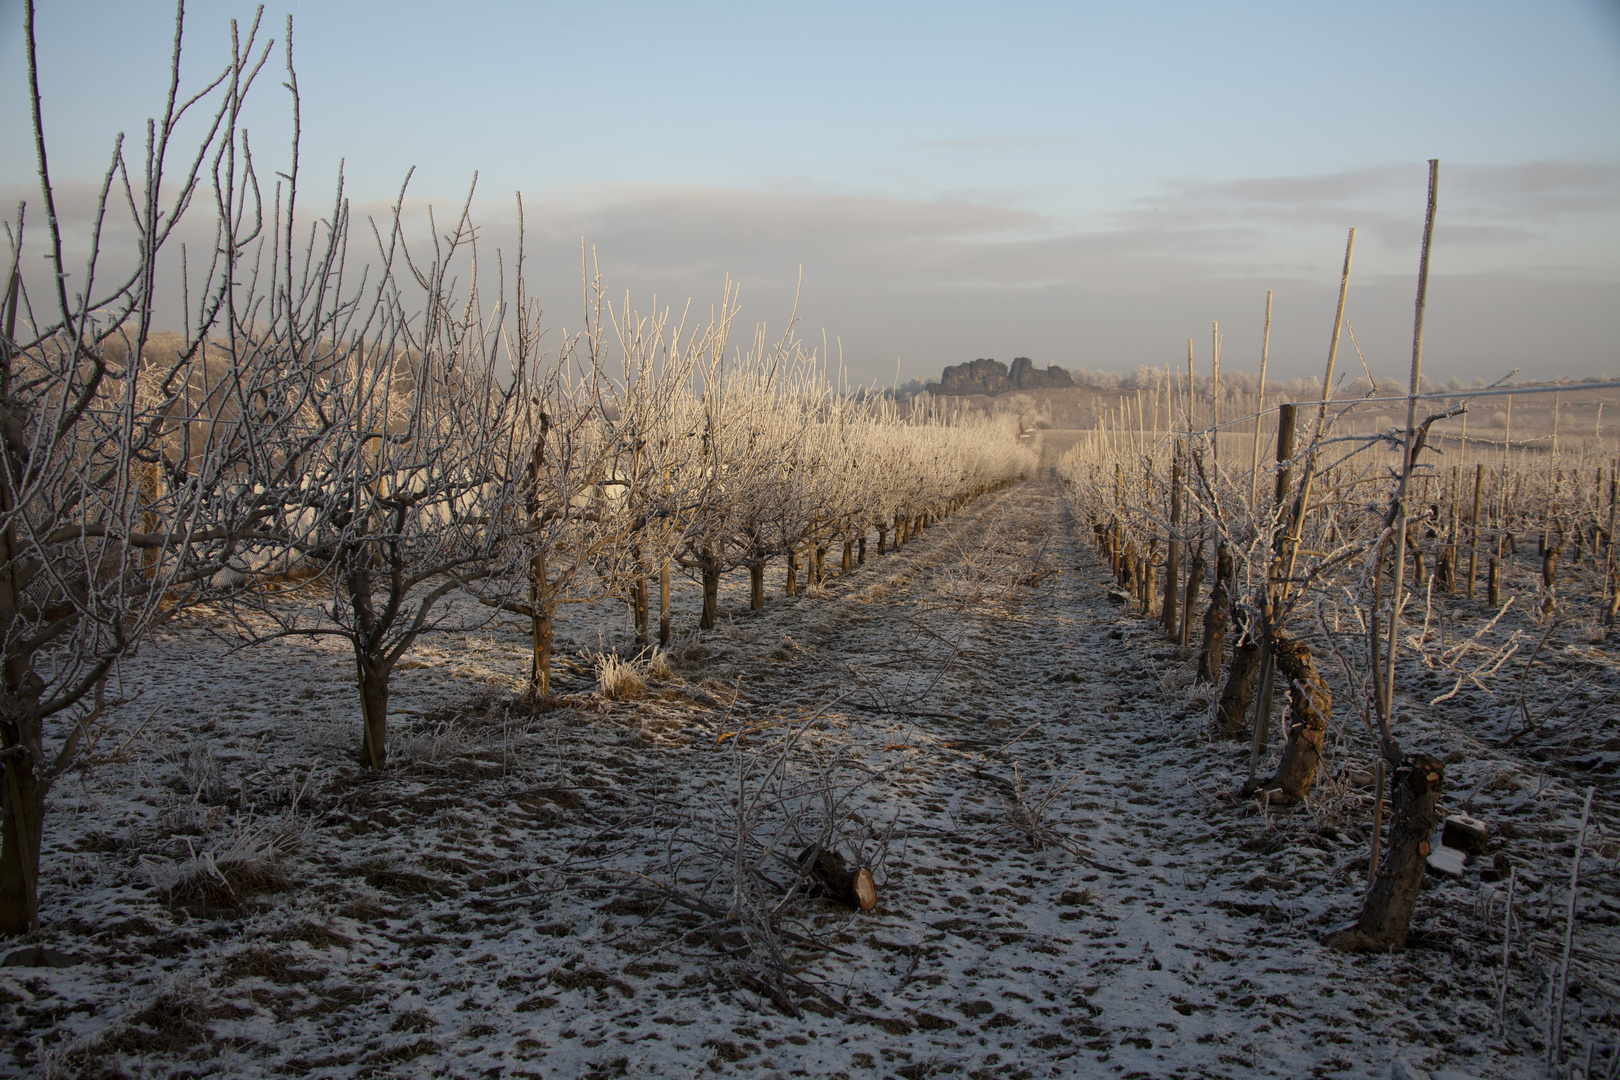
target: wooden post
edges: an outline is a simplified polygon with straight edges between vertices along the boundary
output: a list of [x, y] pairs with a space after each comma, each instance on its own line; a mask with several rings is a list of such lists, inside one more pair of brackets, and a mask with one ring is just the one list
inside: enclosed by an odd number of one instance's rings
[[1609, 592], [1607, 604], [1604, 613], [1604, 624], [1611, 627], [1615, 625], [1617, 615], [1620, 611], [1620, 570], [1617, 566], [1615, 546], [1616, 502], [1620, 492], [1620, 458], [1610, 469], [1609, 496], [1610, 500], [1606, 541], [1606, 579]]
[[1476, 463], [1476, 470], [1471, 513], [1470, 534], [1471, 549], [1467, 588], [1468, 599], [1475, 599], [1476, 568], [1479, 551], [1479, 521], [1483, 476], [1483, 463]]
[[1186, 405], [1189, 439], [1191, 439], [1196, 414], [1195, 409], [1195, 369], [1193, 343], [1192, 339], [1188, 339], [1188, 373], [1189, 379]]
[[635, 552], [636, 576], [633, 583], [632, 594], [633, 618], [635, 630], [635, 642], [638, 647], [645, 648], [649, 643], [649, 612], [648, 608], [649, 592], [648, 580], [641, 562], [639, 545]]
[[1183, 481], [1179, 442], [1173, 450], [1172, 476], [1170, 498], [1170, 527], [1165, 568], [1163, 616], [1163, 630], [1168, 638], [1175, 639], [1178, 629], [1178, 600], [1180, 541], [1180, 527], [1182, 519], [1182, 491]]
[[1459, 466], [1452, 466], [1452, 479], [1447, 516], [1447, 542], [1449, 557], [1449, 571], [1447, 585], [1448, 590], [1455, 591], [1457, 569], [1459, 561], [1459, 537], [1460, 523], [1458, 509], [1460, 494], [1461, 473]]

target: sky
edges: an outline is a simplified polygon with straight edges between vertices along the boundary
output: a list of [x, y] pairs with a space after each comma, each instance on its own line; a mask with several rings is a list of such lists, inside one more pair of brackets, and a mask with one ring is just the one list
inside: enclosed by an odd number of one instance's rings
[[[1188, 338], [1207, 365], [1212, 322], [1221, 324], [1224, 368], [1258, 369], [1266, 290], [1274, 291], [1270, 370], [1286, 378], [1319, 373], [1326, 356], [1347, 230], [1358, 229], [1347, 314], [1377, 378], [1406, 377], [1429, 157], [1442, 162], [1423, 361], [1432, 378], [1620, 374], [1620, 1], [1546, 0], [1537, 3], [813, 4], [280, 2], [266, 5], [258, 36], [276, 44], [245, 115], [262, 176], [285, 167], [292, 132], [281, 52], [290, 13], [301, 108], [300, 203], [328, 212], [340, 162], [355, 215], [383, 215], [409, 172], [410, 207], [453, 213], [478, 175], [473, 208], [488, 245], [515, 248], [515, 192], [523, 192], [530, 287], [558, 327], [579, 323], [581, 239], [594, 250], [609, 295], [708, 310], [731, 280], [739, 285], [743, 320], [780, 329], [797, 307], [798, 331], [818, 345], [824, 332], [857, 381], [936, 376], [942, 366], [982, 357], [1116, 371], [1185, 363]], [[82, 224], [118, 132], [138, 159], [146, 119], [163, 107], [175, 8], [146, 0], [52, 0], [35, 14], [44, 126], [65, 222]], [[38, 205], [19, 0], [0, 0], [0, 206]], [[245, 37], [255, 9], [248, 4], [195, 0], [186, 7], [182, 78], [195, 87], [228, 59], [231, 18]]]

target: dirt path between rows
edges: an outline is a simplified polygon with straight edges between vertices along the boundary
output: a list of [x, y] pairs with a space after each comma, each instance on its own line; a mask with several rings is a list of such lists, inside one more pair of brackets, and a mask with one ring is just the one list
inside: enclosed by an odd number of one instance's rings
[[[1551, 907], [1575, 789], [1522, 777], [1512, 764], [1482, 757], [1455, 764], [1451, 780], [1481, 815], [1511, 807], [1525, 855], [1528, 928], [1500, 1037], [1492, 887], [1472, 879], [1432, 884], [1419, 909], [1419, 947], [1397, 956], [1338, 957], [1318, 939], [1354, 917], [1364, 876], [1368, 793], [1349, 782], [1350, 751], [1333, 758], [1313, 804], [1281, 815], [1233, 798], [1248, 751], [1208, 739], [1192, 665], [1114, 602], [1054, 480], [1042, 478], [995, 495], [813, 594], [747, 613], [737, 590], [725, 594], [726, 624], [671, 651], [676, 669], [636, 702], [602, 701], [584, 671], [557, 679], [567, 707], [538, 712], [513, 702], [524, 643], [518, 625], [423, 649], [397, 691], [395, 769], [371, 779], [351, 765], [344, 657], [321, 649], [235, 654], [199, 630], [175, 634], [149, 650], [145, 710], [159, 709], [150, 753], [107, 766], [54, 804], [46, 898], [57, 916], [40, 941], [86, 961], [68, 968], [0, 970], [0, 1030], [14, 1049], [10, 1070], [94, 1076], [691, 1076], [704, 1072], [794, 1076], [1389, 1076], [1393, 1058], [1481, 1077], [1542, 1075], [1533, 1039], [1544, 1018], [1546, 950], [1562, 926]], [[795, 769], [832, 780], [782, 796], [812, 818], [822, 797], [850, 856], [873, 865], [881, 899], [870, 914], [801, 896], [781, 911], [790, 979], [761, 981], [746, 935], [647, 890], [687, 882], [724, 843], [753, 754], [802, 728]], [[1597, 838], [1602, 857], [1582, 913], [1579, 955], [1601, 983], [1615, 905], [1614, 842]], [[1567, 1030], [1613, 1042], [1613, 1003], [1577, 979]], [[198, 865], [223, 865], [232, 850], [275, 870], [256, 886], [208, 890]], [[155, 675], [183, 656], [184, 679]]]

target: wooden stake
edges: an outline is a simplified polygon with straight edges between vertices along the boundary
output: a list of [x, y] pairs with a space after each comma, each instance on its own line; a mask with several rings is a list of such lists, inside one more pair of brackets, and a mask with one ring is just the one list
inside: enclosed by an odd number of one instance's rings
[[1395, 667], [1398, 645], [1407, 533], [1410, 517], [1407, 491], [1414, 466], [1415, 418], [1421, 371], [1422, 338], [1433, 229], [1437, 201], [1438, 159], [1431, 159], [1426, 217], [1420, 260], [1419, 282], [1415, 305], [1413, 351], [1409, 380], [1408, 410], [1404, 464], [1397, 493], [1397, 528], [1394, 576], [1385, 663], [1383, 674], [1386, 683], [1383, 701], [1387, 704], [1389, 715], [1380, 717], [1384, 727], [1385, 751], [1389, 754], [1392, 736]]
[[1220, 359], [1220, 337], [1218, 329], [1218, 322], [1212, 322], [1212, 388], [1211, 411], [1212, 459], [1217, 462], [1219, 458], [1219, 385]]
[[1258, 400], [1257, 398], [1254, 442], [1251, 465], [1251, 506], [1258, 506], [1258, 466], [1264, 409], [1265, 385], [1269, 353], [1269, 333], [1271, 318], [1273, 290], [1267, 291]]
[[1467, 589], [1467, 597], [1474, 600], [1477, 561], [1479, 552], [1479, 524], [1484, 464], [1476, 462], [1476, 470], [1472, 504], [1470, 532], [1471, 547]]
[[1178, 605], [1179, 559], [1181, 547], [1181, 538], [1183, 474], [1179, 440], [1173, 450], [1172, 476], [1170, 498], [1170, 525], [1165, 570], [1163, 616], [1163, 625], [1165, 636], [1175, 640], [1178, 630]]

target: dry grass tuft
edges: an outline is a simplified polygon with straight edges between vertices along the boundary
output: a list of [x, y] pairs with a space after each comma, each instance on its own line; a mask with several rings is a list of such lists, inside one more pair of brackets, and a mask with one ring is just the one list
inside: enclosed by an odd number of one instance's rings
[[649, 682], [662, 682], [676, 678], [677, 674], [665, 651], [659, 648], [654, 648], [648, 655], [646, 662], [646, 677]]
[[166, 889], [171, 906], [197, 912], [236, 909], [251, 896], [281, 890], [291, 883], [286, 864], [302, 843], [302, 828], [297, 818], [290, 815], [265, 822], [255, 821], [251, 814], [239, 823], [224, 843], [199, 853], [194, 851], [189, 861], [183, 864], [147, 857], [142, 860], [155, 886]]
[[596, 654], [595, 663], [598, 693], [609, 700], [618, 701], [627, 701], [639, 699], [647, 692], [647, 681], [643, 666], [633, 659], [626, 659], [610, 653]]

